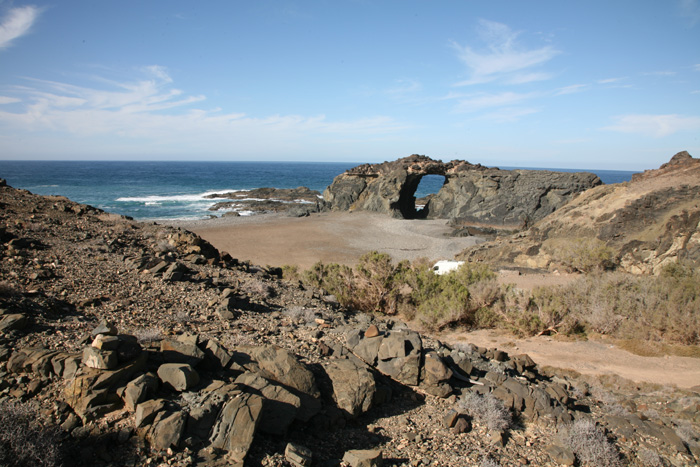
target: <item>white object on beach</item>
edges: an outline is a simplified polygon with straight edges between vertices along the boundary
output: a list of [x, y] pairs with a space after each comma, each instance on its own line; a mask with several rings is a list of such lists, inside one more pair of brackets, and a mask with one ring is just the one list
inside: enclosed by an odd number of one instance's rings
[[463, 261], [445, 260], [441, 260], [436, 262], [432, 269], [436, 274], [441, 275], [448, 273], [457, 269], [465, 262]]

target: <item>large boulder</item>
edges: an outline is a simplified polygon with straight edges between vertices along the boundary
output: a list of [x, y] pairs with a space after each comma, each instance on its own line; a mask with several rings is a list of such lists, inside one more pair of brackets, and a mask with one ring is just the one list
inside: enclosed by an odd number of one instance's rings
[[[324, 192], [324, 198], [330, 205], [332, 210], [361, 210], [385, 213], [398, 218], [432, 218], [449, 219], [472, 225], [487, 225], [503, 229], [521, 229], [542, 218], [567, 202], [579, 193], [602, 183], [596, 175], [584, 172], [568, 173], [537, 170], [503, 170], [471, 164], [465, 161], [455, 161], [444, 163], [425, 156], [413, 155], [396, 161], [379, 164], [365, 164], [349, 170], [335, 178], [333, 182]], [[422, 210], [417, 210], [414, 196], [420, 182], [424, 175], [440, 175], [445, 177], [444, 185]]]
[[234, 463], [243, 463], [252, 442], [258, 426], [263, 406], [263, 398], [254, 394], [240, 393], [226, 401], [219, 414], [212, 430], [210, 439], [212, 448], [227, 451]]
[[374, 377], [370, 371], [364, 366], [351, 359], [338, 359], [325, 363], [323, 366], [332, 383], [333, 389], [333, 396], [336, 402], [337, 406], [351, 416], [356, 416], [368, 411], [371, 407], [376, 391], [376, 386]]

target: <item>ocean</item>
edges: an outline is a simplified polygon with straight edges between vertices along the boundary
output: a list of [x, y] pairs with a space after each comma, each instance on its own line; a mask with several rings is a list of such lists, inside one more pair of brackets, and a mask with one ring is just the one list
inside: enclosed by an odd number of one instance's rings
[[[77, 161], [0, 161], [0, 178], [6, 179], [9, 185], [43, 195], [61, 195], [77, 202], [91, 205], [106, 211], [128, 216], [141, 220], [203, 219], [212, 214], [208, 209], [218, 200], [204, 198], [209, 194], [266, 187], [293, 188], [304, 186], [322, 193], [336, 176], [361, 163], [299, 162], [193, 162]], [[597, 174], [605, 184], [629, 181], [634, 171], [587, 170]], [[415, 197], [421, 197], [438, 191], [444, 180], [442, 176], [425, 176], [421, 182]], [[547, 169], [574, 172], [579, 170], [559, 169]]]

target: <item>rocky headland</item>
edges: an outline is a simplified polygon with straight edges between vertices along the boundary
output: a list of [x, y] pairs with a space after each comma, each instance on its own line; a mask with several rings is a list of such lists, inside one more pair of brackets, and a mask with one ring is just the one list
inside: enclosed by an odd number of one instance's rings
[[584, 270], [590, 266], [601, 266], [638, 274], [657, 274], [666, 266], [681, 260], [697, 266], [700, 262], [700, 161], [684, 151], [673, 156], [669, 162], [656, 169], [637, 174], [627, 183], [598, 186], [581, 193], [559, 209], [535, 223], [528, 230], [468, 249], [459, 257], [475, 261], [483, 261], [495, 264], [543, 269], [563, 269]]
[[399, 320], [344, 309], [326, 292], [281, 279], [280, 269], [256, 266], [219, 251], [196, 235], [180, 229], [137, 222], [59, 197], [43, 197], [10, 187], [0, 182], [0, 424], [1, 461], [23, 465], [167, 465], [363, 466], [390, 465], [418, 466], [695, 465], [699, 458], [700, 395], [696, 392], [633, 384], [616, 379], [592, 380], [568, 372], [539, 367], [530, 357], [462, 343], [450, 345], [414, 331]]
[[[324, 192], [324, 198], [332, 210], [374, 211], [405, 219], [427, 218], [452, 220], [460, 228], [473, 227], [489, 230], [520, 230], [545, 217], [584, 191], [601, 184], [600, 178], [590, 173], [569, 173], [533, 170], [502, 170], [462, 161], [453, 161], [445, 163], [420, 155], [412, 155], [395, 161], [378, 164], [365, 164], [351, 169], [336, 177], [333, 182]], [[427, 175], [439, 175], [446, 178], [438, 193], [426, 200], [423, 209], [416, 209], [415, 193], [422, 178]]]
[[307, 216], [311, 213], [323, 210], [325, 206], [320, 192], [304, 187], [300, 187], [292, 189], [285, 189], [265, 187], [249, 190], [212, 194], [205, 197], [211, 199], [225, 199], [226, 201], [217, 202], [208, 210], [213, 211], [224, 211], [223, 216], [241, 216], [240, 212], [257, 214], [276, 212], [286, 212], [289, 216], [298, 217]]

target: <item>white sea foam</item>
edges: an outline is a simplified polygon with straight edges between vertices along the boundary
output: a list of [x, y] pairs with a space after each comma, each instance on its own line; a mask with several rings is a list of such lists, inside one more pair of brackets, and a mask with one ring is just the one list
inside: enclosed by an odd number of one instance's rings
[[[203, 201], [212, 202], [216, 201], [205, 197], [216, 194], [231, 193], [250, 191], [248, 190], [239, 190], [227, 189], [225, 190], [220, 190], [212, 191], [196, 194], [170, 195], [160, 196], [162, 195], [154, 195], [139, 197], [121, 197], [116, 199], [116, 201], [123, 202], [139, 202], [148, 204], [149, 203], [176, 202], [188, 202]], [[227, 199], [225, 198], [217, 198], [220, 199]]]

